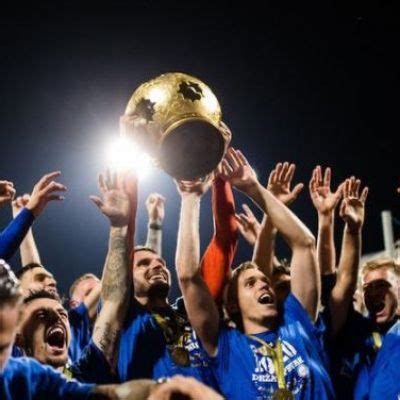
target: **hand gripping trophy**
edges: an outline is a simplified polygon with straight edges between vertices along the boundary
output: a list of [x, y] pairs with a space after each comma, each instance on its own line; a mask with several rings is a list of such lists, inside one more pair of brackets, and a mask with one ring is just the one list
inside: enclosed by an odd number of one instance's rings
[[122, 119], [126, 121], [130, 118], [140, 118], [143, 122], [140, 128], [129, 127], [127, 123], [121, 133], [134, 140], [146, 150], [168, 174], [177, 179], [188, 180], [205, 176], [215, 169], [223, 157], [231, 139], [231, 134], [228, 128], [221, 120], [221, 109], [217, 99], [208, 86], [198, 79], [189, 75], [181, 73], [166, 73], [139, 86], [133, 94], [129, 101]]

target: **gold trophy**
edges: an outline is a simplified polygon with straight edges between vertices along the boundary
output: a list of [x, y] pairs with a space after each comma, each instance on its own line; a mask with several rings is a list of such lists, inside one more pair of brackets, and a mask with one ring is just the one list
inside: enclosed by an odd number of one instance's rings
[[133, 94], [125, 110], [125, 116], [132, 116], [139, 117], [146, 121], [143, 129], [133, 129], [126, 132], [127, 136], [138, 142], [152, 156], [167, 173], [175, 178], [187, 180], [205, 176], [215, 169], [221, 160], [229, 144], [231, 137], [230, 131], [221, 120], [221, 109], [217, 99], [209, 87], [197, 78], [183, 73], [166, 73], [139, 86]]

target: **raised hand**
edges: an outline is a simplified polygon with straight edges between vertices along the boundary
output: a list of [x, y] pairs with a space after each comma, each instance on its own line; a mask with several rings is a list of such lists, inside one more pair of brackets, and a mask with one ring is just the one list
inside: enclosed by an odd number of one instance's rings
[[237, 189], [246, 193], [253, 187], [258, 184], [257, 176], [254, 171], [240, 150], [235, 150], [234, 148], [230, 147], [221, 163], [219, 170], [219, 175], [224, 179], [229, 182]]
[[30, 199], [30, 195], [28, 194], [24, 194], [23, 196], [19, 196], [12, 201], [12, 209], [13, 217], [16, 217], [22, 209], [23, 208], [27, 205]]
[[365, 217], [365, 203], [367, 198], [368, 192], [368, 187], [365, 187], [360, 194], [361, 181], [353, 176], [349, 179], [344, 182], [343, 191], [343, 199], [340, 208], [340, 214], [341, 218], [345, 221], [350, 232], [359, 232], [363, 225]]
[[261, 225], [249, 207], [245, 204], [241, 205], [245, 213], [235, 214], [236, 219], [238, 223], [238, 227], [240, 232], [247, 242], [252, 246], [256, 245], [255, 244], [261, 229]]
[[148, 212], [149, 222], [154, 222], [160, 224], [163, 222], [165, 214], [165, 207], [164, 209], [165, 201], [165, 197], [164, 197], [157, 193], [152, 193], [147, 197], [146, 202], [146, 207]]
[[213, 174], [209, 174], [204, 178], [199, 178], [195, 180], [191, 181], [183, 181], [185, 180], [176, 181], [177, 188], [180, 195], [184, 197], [188, 195], [195, 195], [198, 197], [200, 197], [208, 191], [212, 184]]
[[342, 196], [343, 184], [339, 185], [335, 192], [331, 192], [331, 170], [329, 167], [325, 169], [324, 177], [322, 179], [322, 171], [320, 166], [317, 166], [313, 171], [311, 179], [309, 183], [309, 190], [312, 201], [314, 206], [317, 210], [318, 214], [323, 215], [330, 215], [334, 210], [338, 204]]
[[53, 201], [63, 201], [65, 197], [55, 192], [65, 192], [66, 188], [64, 185], [53, 180], [62, 174], [59, 170], [45, 175], [38, 181], [34, 187], [29, 200], [26, 205], [27, 209], [31, 210], [35, 217], [41, 214], [48, 202]]
[[4, 180], [0, 180], [0, 206], [7, 203], [11, 202], [14, 197], [15, 193], [15, 189], [13, 183], [9, 181]]
[[271, 172], [268, 181], [267, 188], [271, 193], [283, 203], [287, 205], [291, 204], [298, 196], [304, 187], [303, 183], [299, 183], [291, 190], [291, 185], [295, 170], [296, 167], [295, 164], [290, 164], [287, 162], [282, 163], [278, 163], [275, 168]]
[[[90, 196], [90, 198], [99, 209], [109, 220], [112, 227], [123, 227], [128, 225], [131, 213], [130, 206], [129, 197], [126, 191], [126, 176], [122, 173], [115, 173], [111, 174], [110, 170], [107, 170], [105, 176], [100, 174], [98, 183], [100, 192], [102, 193], [102, 198], [95, 196]], [[136, 177], [131, 179], [136, 179]]]

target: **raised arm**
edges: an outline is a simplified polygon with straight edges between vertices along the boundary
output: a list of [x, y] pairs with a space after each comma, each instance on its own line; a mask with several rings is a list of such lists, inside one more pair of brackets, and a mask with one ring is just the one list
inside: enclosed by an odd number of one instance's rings
[[331, 293], [330, 304], [332, 319], [331, 321], [333, 333], [337, 333], [343, 325], [347, 317], [349, 310], [357, 284], [358, 271], [361, 254], [361, 247], [362, 231], [365, 215], [365, 204], [369, 190], [365, 186], [360, 195], [360, 188], [361, 182], [353, 177], [345, 181], [343, 189], [343, 200], [340, 207], [340, 216], [345, 221], [345, 225], [343, 235], [341, 255], [338, 267], [337, 276], [337, 281]]
[[212, 206], [214, 221], [214, 234], [205, 252], [200, 264], [201, 273], [213, 297], [219, 305], [222, 301], [224, 286], [230, 274], [231, 268], [236, 251], [238, 238], [238, 231], [237, 222], [235, 216], [235, 207], [232, 189], [229, 183], [218, 177], [214, 179], [212, 187]]
[[259, 183], [256, 177], [255, 173], [242, 153], [231, 148], [228, 150], [226, 158], [223, 161], [223, 168], [227, 178], [233, 186], [247, 195], [271, 218], [271, 222], [285, 239], [289, 245], [292, 251], [291, 270], [291, 289], [293, 293], [307, 311], [312, 319], [315, 320], [317, 313], [320, 289], [319, 272], [316, 260], [315, 247], [315, 240], [312, 234], [306, 226], [280, 201]]
[[146, 246], [154, 250], [161, 256], [162, 252], [162, 227], [165, 214], [165, 198], [157, 193], [151, 193], [146, 200], [146, 206], [148, 214], [148, 226], [147, 235]]
[[130, 199], [125, 190], [126, 185], [124, 176], [114, 174], [112, 177], [108, 170], [106, 177], [99, 175], [99, 188], [103, 197], [91, 196], [91, 199], [105, 216], [109, 219], [110, 225], [109, 243], [107, 255], [103, 272], [101, 294], [103, 302], [102, 308], [97, 318], [93, 332], [93, 341], [103, 352], [113, 371], [115, 371], [118, 358], [118, 354], [120, 334], [132, 291], [132, 272], [129, 261], [128, 227], [131, 217]]
[[331, 192], [331, 170], [329, 167], [325, 169], [324, 178], [320, 166], [317, 166], [313, 171], [311, 179], [309, 183], [309, 191], [312, 202], [318, 214], [318, 230], [317, 253], [321, 274], [326, 275], [335, 273], [336, 267], [336, 256], [334, 240], [334, 225], [335, 209], [341, 198], [343, 185], [340, 185], [335, 192]]
[[12, 201], [15, 195], [15, 190], [13, 182], [5, 180], [0, 180], [0, 207]]
[[[23, 240], [20, 245], [20, 249], [21, 265], [23, 266], [27, 265], [31, 263], [41, 264], [41, 260], [40, 256], [34, 237], [32, 227], [30, 227]], [[12, 210], [14, 219], [28, 203], [30, 199], [30, 194], [25, 194], [16, 198], [12, 203]]]
[[13, 255], [20, 245], [33, 222], [35, 218], [39, 216], [50, 201], [59, 200], [64, 200], [63, 196], [57, 193], [65, 191], [66, 187], [62, 184], [52, 180], [60, 175], [59, 170], [45, 175], [38, 181], [34, 187], [29, 200], [26, 205], [21, 211], [0, 234], [0, 258], [8, 259]]
[[[295, 171], [295, 164], [283, 163], [278, 163], [275, 168], [271, 171], [268, 181], [267, 189], [279, 200], [284, 204], [288, 206], [297, 198], [304, 186], [302, 183], [297, 184], [292, 190], [291, 185]], [[271, 279], [275, 253], [275, 243], [277, 231], [273, 225], [270, 218], [265, 214], [264, 215], [260, 232], [254, 248], [253, 256], [253, 260], [266, 275]]]
[[208, 187], [208, 182], [198, 182], [178, 182], [178, 189], [181, 196], [181, 210], [176, 255], [176, 264], [177, 274], [190, 323], [200, 339], [205, 349], [210, 355], [214, 355], [217, 347], [219, 316], [216, 304], [208, 288], [200, 274], [199, 263], [199, 225], [200, 203], [201, 197]]

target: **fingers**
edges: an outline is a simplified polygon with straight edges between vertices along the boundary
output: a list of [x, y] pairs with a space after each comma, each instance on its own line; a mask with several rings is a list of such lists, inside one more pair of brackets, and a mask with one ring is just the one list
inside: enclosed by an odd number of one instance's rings
[[294, 187], [292, 191], [292, 195], [295, 197], [293, 198], [297, 198], [300, 193], [303, 189], [304, 188], [304, 184], [302, 183], [297, 184], [295, 187]]
[[104, 204], [100, 197], [96, 196], [91, 196], [89, 197], [92, 202], [101, 210], [103, 208]]
[[57, 177], [61, 175], [61, 171], [55, 171], [45, 175], [41, 178], [37, 184], [39, 189], [41, 189], [45, 186], [52, 180]]
[[63, 191], [63, 192], [67, 190], [66, 186], [60, 183], [53, 181], [52, 181], [49, 183], [39, 192], [40, 196], [45, 196], [56, 191]]
[[248, 218], [252, 218], [255, 219], [255, 217], [253, 213], [247, 204], [243, 204], [242, 207], [245, 212], [245, 213]]
[[282, 166], [281, 170], [278, 176], [278, 180], [281, 182], [284, 181], [287, 171], [288, 173], [289, 166], [288, 162], [284, 162]]
[[296, 168], [295, 164], [290, 164], [284, 177], [283, 178], [284, 184], [288, 186], [290, 186], [292, 179], [293, 179]]
[[100, 192], [104, 194], [107, 190], [107, 187], [105, 182], [105, 178], [103, 174], [99, 174], [98, 181], [98, 187], [100, 191]]
[[325, 186], [330, 187], [331, 181], [331, 171], [330, 167], [327, 167], [325, 170], [323, 183], [324, 185]]
[[365, 187], [362, 192], [360, 198], [360, 200], [364, 203], [365, 203], [368, 195], [369, 189], [368, 187]]
[[53, 195], [48, 195], [47, 197], [47, 201], [62, 201], [66, 198], [65, 197], [61, 195], [51, 194]]

